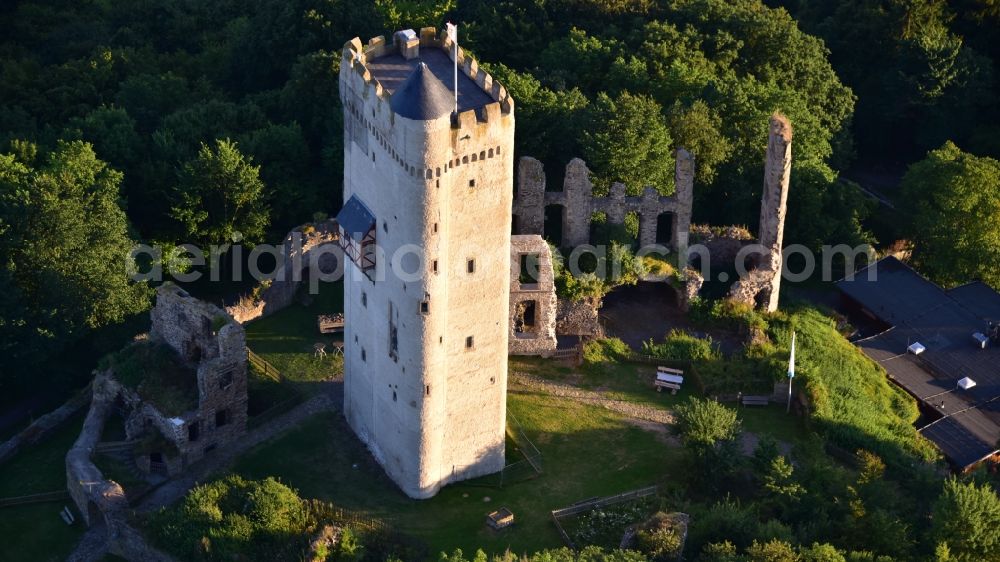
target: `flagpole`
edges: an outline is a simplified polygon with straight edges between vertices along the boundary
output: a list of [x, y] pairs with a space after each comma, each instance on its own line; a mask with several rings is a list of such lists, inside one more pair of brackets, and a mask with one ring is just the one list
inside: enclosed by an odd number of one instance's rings
[[454, 54], [453, 58], [454, 64], [454, 96], [455, 100], [454, 111], [457, 118], [458, 112], [458, 39], [457, 24], [448, 23], [447, 28], [448, 34], [451, 39], [453, 44]]
[[792, 396], [792, 384], [794, 376], [795, 360], [795, 342], [796, 338], [794, 330], [793, 332], [793, 336], [790, 355], [788, 375], [788, 395], [786, 409], [786, 413], [790, 413], [790, 408]]

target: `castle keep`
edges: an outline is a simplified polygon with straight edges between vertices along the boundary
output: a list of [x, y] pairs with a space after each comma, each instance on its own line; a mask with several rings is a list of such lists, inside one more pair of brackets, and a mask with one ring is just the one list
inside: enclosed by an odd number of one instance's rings
[[[346, 261], [345, 276], [345, 414], [349, 423], [400, 488], [412, 498], [428, 498], [448, 483], [500, 471], [504, 465], [505, 420], [511, 259], [510, 254], [514, 126], [513, 103], [507, 92], [447, 38], [437, 36], [435, 28], [423, 28], [418, 35], [409, 29], [395, 34], [390, 44], [380, 37], [363, 44], [356, 38], [345, 44], [340, 72], [340, 93], [344, 109], [344, 206], [337, 218]], [[457, 114], [453, 73], [455, 56], [459, 60]]]

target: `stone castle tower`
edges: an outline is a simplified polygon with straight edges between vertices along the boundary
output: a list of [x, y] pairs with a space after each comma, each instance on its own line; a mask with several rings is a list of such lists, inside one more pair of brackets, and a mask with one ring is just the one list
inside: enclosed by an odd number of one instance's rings
[[[341, 244], [345, 251], [345, 416], [356, 433], [364, 441], [392, 479], [412, 498], [429, 498], [448, 483], [496, 472], [504, 467], [514, 129], [513, 101], [505, 90], [434, 28], [398, 31], [389, 44], [380, 36], [363, 45], [357, 37], [345, 45], [340, 70], [340, 94], [344, 110], [344, 208], [338, 216]], [[458, 58], [458, 112], [455, 108], [453, 56]]]

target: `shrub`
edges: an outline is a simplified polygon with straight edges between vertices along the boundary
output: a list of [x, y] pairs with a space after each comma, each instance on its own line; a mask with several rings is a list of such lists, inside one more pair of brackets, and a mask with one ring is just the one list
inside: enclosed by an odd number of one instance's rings
[[696, 448], [711, 447], [720, 441], [728, 441], [734, 439], [739, 432], [740, 426], [736, 411], [712, 400], [694, 398], [676, 408], [677, 426], [686, 443]]
[[643, 343], [643, 354], [670, 360], [683, 361], [709, 361], [721, 359], [721, 354], [714, 345], [711, 337], [700, 338], [679, 330], [672, 330], [661, 343], [656, 343], [652, 340]]
[[257, 560], [299, 559], [308, 545], [309, 533], [314, 523], [304, 503], [294, 490], [272, 478], [259, 481], [246, 480], [236, 474], [223, 479], [193, 488], [178, 506], [160, 511], [153, 516], [148, 527], [161, 547], [182, 559], [209, 560], [228, 560], [232, 559]]
[[618, 338], [605, 338], [588, 341], [584, 344], [583, 357], [586, 364], [594, 365], [606, 363], [612, 363], [627, 360], [631, 353], [631, 350], [625, 342]]

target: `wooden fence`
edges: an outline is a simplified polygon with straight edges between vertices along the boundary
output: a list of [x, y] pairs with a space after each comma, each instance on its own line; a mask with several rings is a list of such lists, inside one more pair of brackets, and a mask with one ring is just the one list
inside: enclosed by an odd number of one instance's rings
[[283, 382], [285, 377], [273, 366], [271, 364], [248, 348], [247, 351], [248, 357], [248, 361], [251, 367], [256, 369], [266, 377], [278, 382]]
[[0, 498], [0, 507], [7, 507], [21, 505], [40, 503], [46, 503], [67, 500], [70, 496], [66, 490], [61, 490], [57, 491], [5, 498]]
[[568, 546], [573, 549], [577, 548], [562, 525], [560, 520], [567, 517], [571, 517], [597, 509], [631, 501], [654, 495], [658, 492], [658, 486], [654, 485], [621, 493], [616, 495], [583, 500], [567, 507], [550, 511], [553, 521], [560, 535]]

